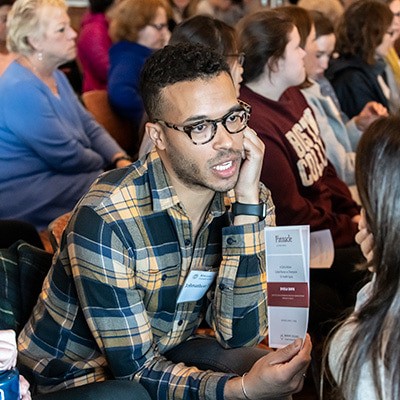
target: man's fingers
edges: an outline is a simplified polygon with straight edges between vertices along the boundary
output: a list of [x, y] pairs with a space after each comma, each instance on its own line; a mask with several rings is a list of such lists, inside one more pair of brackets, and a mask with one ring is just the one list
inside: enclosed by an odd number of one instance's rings
[[279, 349], [274, 352], [274, 359], [270, 361], [270, 365], [273, 365], [282, 363], [286, 362], [290, 360], [300, 351], [302, 344], [302, 340], [298, 338], [292, 343], [287, 346], [284, 347]]

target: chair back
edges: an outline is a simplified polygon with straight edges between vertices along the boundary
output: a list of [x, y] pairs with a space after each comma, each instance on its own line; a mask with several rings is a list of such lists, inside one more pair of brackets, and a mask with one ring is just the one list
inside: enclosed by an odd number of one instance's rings
[[63, 214], [55, 219], [48, 225], [48, 229], [47, 229], [49, 237], [50, 242], [54, 252], [56, 252], [59, 247], [61, 243], [62, 233], [63, 235], [64, 230], [67, 225], [72, 214], [72, 212], [68, 212], [64, 214]]
[[97, 122], [103, 126], [124, 150], [131, 155], [136, 151], [137, 143], [137, 134], [133, 125], [129, 120], [124, 119], [115, 113], [110, 104], [108, 98], [108, 94], [106, 90], [93, 90], [82, 93], [82, 102], [89, 112], [93, 115]]

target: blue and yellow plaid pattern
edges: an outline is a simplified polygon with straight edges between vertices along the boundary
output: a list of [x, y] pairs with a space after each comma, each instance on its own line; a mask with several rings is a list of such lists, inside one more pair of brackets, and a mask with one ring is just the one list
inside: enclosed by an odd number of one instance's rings
[[[268, 204], [268, 217], [257, 224], [233, 226], [229, 209], [234, 197], [232, 193], [216, 193], [204, 223], [195, 239], [191, 234], [191, 223], [168, 179], [158, 154], [154, 150], [147, 158], [140, 160], [129, 168], [113, 170], [101, 176], [76, 208], [63, 237], [59, 252], [47, 277], [38, 303], [30, 320], [19, 337], [20, 362], [33, 372], [39, 392], [48, 392], [108, 379], [136, 379], [146, 387], [153, 399], [222, 399], [224, 386], [229, 376], [171, 363], [162, 354], [193, 336], [201, 321], [205, 318], [214, 330], [218, 341], [225, 347], [252, 346], [262, 340], [267, 331], [267, 311], [263, 227], [275, 224], [274, 207], [268, 190], [260, 184], [261, 198]], [[217, 279], [205, 296], [200, 301], [177, 304], [176, 299], [190, 270], [212, 270], [217, 272]]]

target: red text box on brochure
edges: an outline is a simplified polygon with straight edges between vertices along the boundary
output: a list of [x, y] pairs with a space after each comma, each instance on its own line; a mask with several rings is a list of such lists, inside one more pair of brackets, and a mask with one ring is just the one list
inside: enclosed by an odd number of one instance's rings
[[309, 307], [308, 283], [304, 282], [291, 283], [275, 282], [267, 282], [268, 306], [287, 307]]

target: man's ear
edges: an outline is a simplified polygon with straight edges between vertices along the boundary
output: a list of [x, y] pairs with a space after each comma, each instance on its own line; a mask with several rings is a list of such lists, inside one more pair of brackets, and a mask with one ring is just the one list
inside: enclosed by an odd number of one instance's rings
[[164, 131], [161, 126], [157, 123], [147, 122], [145, 126], [145, 131], [150, 138], [155, 147], [159, 149], [160, 150], [165, 150], [166, 144], [165, 139], [165, 135]]

